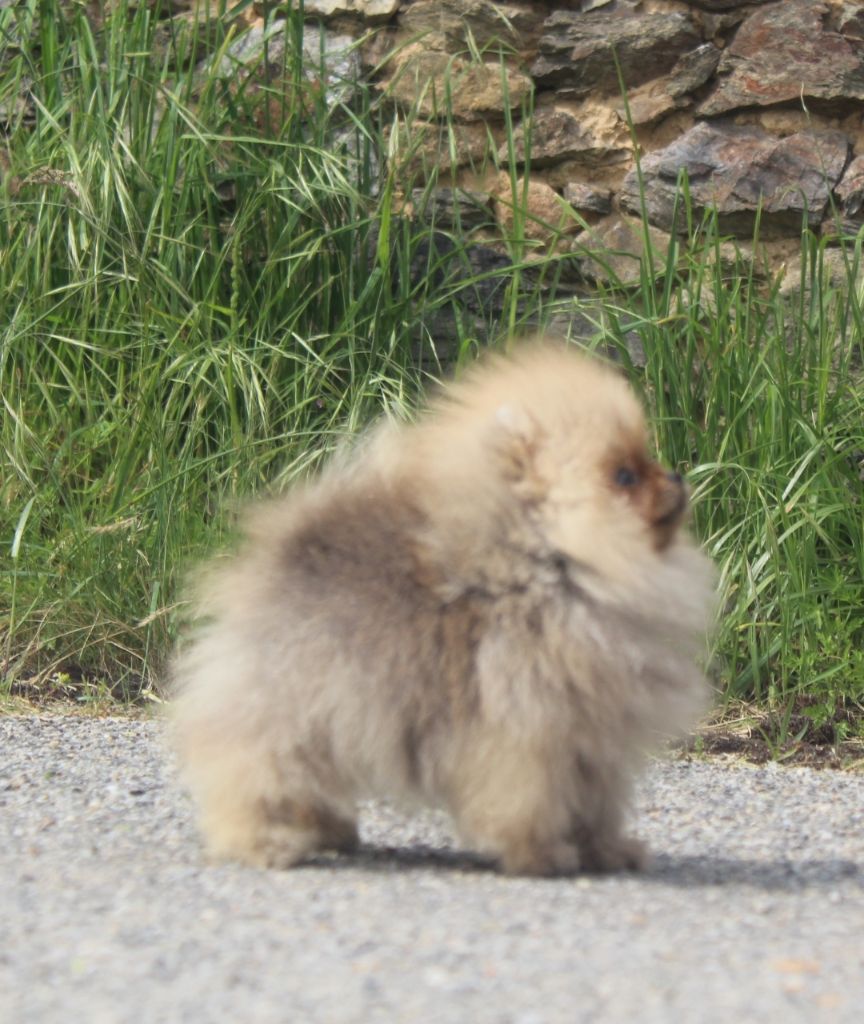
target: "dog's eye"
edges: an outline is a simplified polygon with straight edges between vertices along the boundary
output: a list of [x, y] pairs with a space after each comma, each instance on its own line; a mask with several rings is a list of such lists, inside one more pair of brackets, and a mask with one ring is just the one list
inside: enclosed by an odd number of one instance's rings
[[615, 482], [617, 486], [624, 488], [631, 488], [635, 486], [639, 483], [639, 477], [637, 472], [627, 466], [623, 466], [618, 468], [615, 474]]

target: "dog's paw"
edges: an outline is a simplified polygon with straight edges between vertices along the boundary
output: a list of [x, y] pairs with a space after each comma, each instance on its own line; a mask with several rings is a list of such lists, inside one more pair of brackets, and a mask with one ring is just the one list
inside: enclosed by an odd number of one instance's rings
[[638, 871], [645, 867], [648, 859], [648, 852], [645, 844], [634, 837], [621, 835], [613, 837], [592, 837], [581, 843], [582, 865], [584, 870], [594, 872]]
[[563, 841], [542, 844], [534, 843], [515, 844], [503, 852], [500, 858], [501, 869], [507, 874], [548, 877], [576, 874], [582, 865], [579, 849], [575, 844]]

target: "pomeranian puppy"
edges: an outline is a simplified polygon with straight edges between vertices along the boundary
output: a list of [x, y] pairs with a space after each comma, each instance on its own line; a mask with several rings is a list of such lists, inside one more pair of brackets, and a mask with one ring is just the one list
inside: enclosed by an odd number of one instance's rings
[[363, 444], [313, 480], [251, 513], [240, 553], [213, 566], [201, 589], [203, 623], [175, 664], [174, 734], [210, 852], [260, 866], [289, 867], [319, 850], [349, 851], [357, 845], [357, 801], [371, 796], [447, 809], [464, 839], [510, 873], [540, 875], [639, 867], [642, 847], [623, 832], [623, 819], [638, 757], [657, 731], [682, 729], [703, 704], [708, 687], [696, 664], [711, 616], [713, 576], [710, 564], [680, 529], [686, 506], [685, 484], [650, 458], [641, 405], [615, 371], [562, 345], [539, 340], [518, 346], [510, 357], [490, 356], [447, 388], [415, 424], [380, 426]]

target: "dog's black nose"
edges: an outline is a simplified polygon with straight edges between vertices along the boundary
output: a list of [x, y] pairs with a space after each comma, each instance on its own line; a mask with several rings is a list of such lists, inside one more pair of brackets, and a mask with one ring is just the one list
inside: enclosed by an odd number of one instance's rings
[[683, 484], [683, 477], [679, 472], [675, 471], [668, 471], [667, 474], [667, 479], [672, 483], [679, 486]]

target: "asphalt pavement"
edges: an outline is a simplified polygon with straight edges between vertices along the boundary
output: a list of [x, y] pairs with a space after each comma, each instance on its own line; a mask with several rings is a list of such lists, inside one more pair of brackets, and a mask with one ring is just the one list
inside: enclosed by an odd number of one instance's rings
[[160, 1024], [166, 1022], [261, 1024], [462, 1024], [577, 1024], [581, 1022], [831, 1022], [835, 1024], [864, 1020], [864, 775], [793, 768], [757, 767], [716, 761], [654, 761], [640, 789], [633, 829], [650, 843], [654, 860], [644, 873], [541, 880], [504, 878], [458, 847], [443, 816], [432, 813], [409, 818], [381, 805], [365, 808], [361, 822], [362, 849], [356, 856], [324, 858], [288, 873], [209, 864], [203, 859], [188, 798], [178, 785], [159, 723], [120, 719], [0, 718], [0, 1023]]

